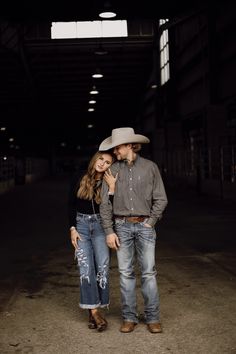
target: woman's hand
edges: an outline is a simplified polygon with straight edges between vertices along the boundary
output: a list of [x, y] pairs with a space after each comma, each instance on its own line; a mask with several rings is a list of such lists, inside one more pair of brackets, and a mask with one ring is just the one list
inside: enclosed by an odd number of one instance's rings
[[114, 193], [115, 189], [115, 185], [117, 180], [118, 174], [117, 172], [115, 178], [112, 174], [110, 169], [106, 170], [108, 171], [105, 171], [103, 178], [106, 182], [108, 184], [109, 190], [110, 193]]
[[82, 240], [79, 234], [76, 229], [77, 228], [74, 228], [70, 230], [71, 242], [72, 244], [75, 249], [78, 249], [78, 245], [77, 242], [78, 238], [80, 240]]

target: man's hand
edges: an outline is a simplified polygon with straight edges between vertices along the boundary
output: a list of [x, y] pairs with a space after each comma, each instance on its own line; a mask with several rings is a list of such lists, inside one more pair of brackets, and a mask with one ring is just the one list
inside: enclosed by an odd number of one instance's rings
[[106, 236], [106, 242], [109, 248], [116, 250], [118, 250], [118, 249], [120, 245], [120, 243], [118, 237], [115, 233], [113, 233], [111, 234]]
[[152, 226], [151, 225], [146, 223], [146, 224], [143, 225], [146, 227], [147, 227], [151, 228]]

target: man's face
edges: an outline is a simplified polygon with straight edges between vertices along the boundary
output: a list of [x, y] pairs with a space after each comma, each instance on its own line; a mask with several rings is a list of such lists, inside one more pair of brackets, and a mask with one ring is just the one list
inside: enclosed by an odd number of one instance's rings
[[117, 160], [123, 160], [127, 159], [129, 150], [128, 144], [121, 144], [123, 145], [119, 145], [114, 148], [113, 151], [116, 156]]

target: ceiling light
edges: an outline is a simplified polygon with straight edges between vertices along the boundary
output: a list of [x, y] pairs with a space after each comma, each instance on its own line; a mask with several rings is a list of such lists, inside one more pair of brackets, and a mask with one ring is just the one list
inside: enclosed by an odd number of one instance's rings
[[96, 102], [96, 100], [91, 100], [90, 99], [89, 104], [95, 104]]
[[99, 92], [96, 88], [96, 86], [93, 86], [92, 91], [91, 89], [90, 94], [98, 94]]
[[102, 78], [103, 76], [103, 74], [102, 74], [100, 69], [98, 67], [93, 75], [92, 73], [92, 77], [95, 78]]
[[104, 11], [102, 12], [98, 15], [102, 18], [107, 18], [105, 19], [110, 18], [116, 17], [116, 13], [111, 11]]
[[113, 18], [116, 17], [116, 13], [113, 10], [110, 3], [108, 2], [110, 1], [106, 1], [104, 4], [104, 6], [102, 10], [99, 14], [99, 17], [107, 19], [109, 18]]
[[108, 50], [107, 52], [103, 47], [102, 44], [99, 44], [98, 48], [94, 51], [94, 54], [99, 55], [104, 55], [108, 54]]
[[88, 112], [92, 112], [96, 109], [93, 108], [88, 108]]
[[157, 84], [152, 84], [151, 87], [152, 89], [156, 89], [157, 88]]

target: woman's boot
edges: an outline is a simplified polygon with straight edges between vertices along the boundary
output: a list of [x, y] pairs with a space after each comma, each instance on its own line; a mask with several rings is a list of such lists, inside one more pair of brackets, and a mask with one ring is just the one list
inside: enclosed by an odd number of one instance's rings
[[96, 329], [97, 327], [96, 323], [92, 315], [92, 312], [89, 308], [89, 319], [88, 328], [91, 329]]
[[92, 311], [91, 309], [92, 315], [92, 317], [95, 322], [97, 330], [98, 331], [100, 332], [105, 330], [106, 329], [108, 324], [105, 318], [102, 317], [102, 316], [97, 309], [93, 309]]

